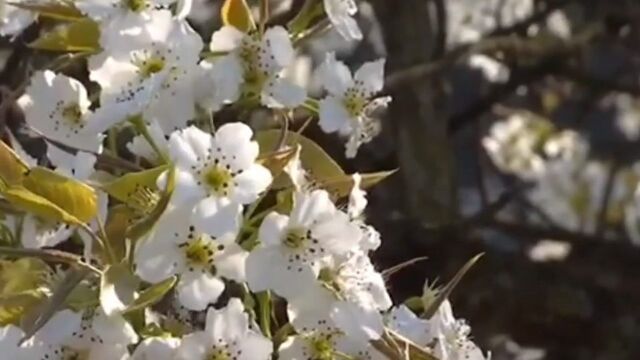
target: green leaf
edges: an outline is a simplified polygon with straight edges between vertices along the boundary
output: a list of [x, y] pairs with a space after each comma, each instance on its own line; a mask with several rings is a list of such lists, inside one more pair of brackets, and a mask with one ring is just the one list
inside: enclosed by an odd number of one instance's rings
[[91, 19], [86, 18], [81, 20], [58, 26], [51, 31], [42, 35], [29, 46], [35, 49], [52, 51], [73, 52], [86, 52], [84, 53], [96, 52], [100, 50], [99, 40], [100, 34], [99, 26]]
[[32, 192], [21, 186], [12, 186], [2, 191], [2, 196], [11, 204], [22, 210], [48, 220], [57, 221], [73, 224], [81, 224], [81, 221], [68, 213], [52, 202]]
[[0, 140], [0, 178], [8, 185], [20, 184], [25, 174], [29, 168], [7, 144]]
[[112, 265], [107, 267], [102, 276], [100, 290], [100, 302], [105, 314], [109, 316], [124, 311], [128, 306], [134, 302], [135, 296], [140, 283], [137, 277], [132, 273], [128, 264], [124, 262]]
[[224, 25], [228, 25], [236, 27], [239, 31], [248, 32], [256, 27], [251, 11], [245, 0], [226, 0], [221, 8], [221, 17]]
[[66, 177], [46, 168], [38, 167], [34, 167], [28, 173], [23, 181], [24, 187], [35, 194], [40, 196], [50, 201], [69, 214], [82, 222], [87, 223], [93, 219], [97, 213], [97, 196], [95, 190], [87, 185], [76, 180]]
[[155, 168], [139, 172], [129, 173], [102, 186], [102, 190], [106, 192], [113, 197], [126, 204], [137, 211], [145, 213], [153, 208], [148, 205], [154, 205], [154, 201], [158, 201], [158, 188], [156, 184], [158, 178], [161, 174], [169, 169], [169, 165], [164, 165]]
[[177, 281], [177, 277], [173, 276], [149, 287], [140, 293], [140, 294], [124, 311], [124, 315], [135, 311], [144, 309], [149, 307], [153, 305], [162, 300], [165, 295], [174, 287]]
[[[297, 144], [301, 145], [300, 161], [310, 177], [320, 182], [341, 177], [346, 175], [340, 166], [316, 143], [312, 140], [302, 135], [290, 131], [285, 133], [285, 137], [283, 140], [281, 130], [267, 130], [256, 133], [256, 141], [260, 144], [260, 149], [262, 156], [278, 149], [276, 149], [280, 142], [286, 145], [293, 147]], [[288, 186], [288, 184], [273, 184], [276, 189]]]
[[[335, 200], [349, 195], [354, 185], [352, 175], [342, 175], [335, 178], [320, 181], [320, 186], [329, 192]], [[361, 182], [360, 187], [363, 189], [367, 189], [377, 184], [397, 172], [398, 169], [394, 170], [371, 173], [360, 174], [361, 178]]]
[[105, 226], [106, 240], [114, 255], [117, 261], [121, 260], [126, 256], [127, 250], [127, 230], [137, 216], [134, 211], [125, 205], [119, 204], [110, 208], [107, 220]]
[[42, 328], [56, 312], [62, 309], [68, 296], [79, 283], [86, 277], [90, 270], [83, 268], [70, 268], [63, 279], [59, 284], [57, 288], [53, 291], [53, 295], [45, 302], [40, 307], [33, 318], [23, 322], [22, 327], [25, 333], [23, 340], [31, 338], [38, 330]]
[[9, 5], [36, 13], [40, 16], [59, 20], [70, 21], [76, 21], [84, 18], [83, 14], [75, 7], [71, 1], [67, 2], [52, 2], [54, 1], [46, 3], [26, 2], [8, 2]]
[[13, 261], [0, 261], [0, 326], [10, 324], [17, 324], [24, 313], [36, 306], [44, 297], [43, 287], [45, 284], [45, 277], [49, 268], [44, 262], [38, 259], [28, 258], [23, 258]]
[[433, 301], [425, 305], [425, 309], [423, 317], [427, 319], [431, 318], [436, 312], [440, 306], [451, 294], [455, 288], [465, 275], [475, 264], [484, 254], [482, 253], [475, 256], [466, 263], [455, 275], [444, 288], [445, 289], [441, 290]]
[[148, 232], [152, 230], [156, 223], [162, 215], [167, 207], [172, 196], [175, 185], [175, 168], [171, 167], [168, 171], [166, 185], [161, 197], [157, 204], [150, 214], [130, 227], [127, 232], [127, 239], [136, 240], [147, 234]]

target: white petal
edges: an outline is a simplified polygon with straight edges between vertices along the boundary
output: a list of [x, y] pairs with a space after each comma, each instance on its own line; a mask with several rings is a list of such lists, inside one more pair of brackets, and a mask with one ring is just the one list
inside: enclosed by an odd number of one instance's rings
[[289, 217], [275, 212], [272, 212], [264, 218], [259, 229], [258, 238], [263, 245], [270, 246], [278, 245], [282, 243], [282, 239], [285, 234], [286, 228], [289, 222]]
[[185, 360], [204, 359], [207, 351], [210, 347], [212, 345], [210, 341], [210, 336], [202, 332], [195, 332], [197, 333], [192, 333], [184, 337], [177, 351], [176, 359]]
[[351, 122], [354, 121], [341, 101], [337, 97], [329, 96], [320, 101], [319, 106], [319, 125], [323, 131], [327, 133], [338, 132], [342, 133], [349, 132], [351, 128]]
[[325, 0], [324, 3], [326, 12], [331, 22], [339, 33], [347, 40], [361, 40], [363, 36], [361, 31], [356, 21], [350, 16], [354, 15], [357, 10], [354, 0]]
[[263, 105], [272, 108], [294, 108], [301, 105], [306, 99], [306, 91], [302, 88], [284, 79], [274, 79], [266, 85], [263, 90], [261, 96], [261, 101]]
[[74, 230], [67, 225], [60, 223], [48, 223], [32, 215], [27, 215], [24, 219], [21, 241], [24, 248], [36, 248], [51, 247], [55, 246], [68, 238]]
[[219, 255], [215, 255], [214, 262], [216, 269], [218, 275], [237, 282], [242, 282], [246, 281], [246, 260], [249, 254], [249, 253], [237, 244], [235, 243], [232, 243], [225, 245], [225, 249]]
[[34, 335], [37, 340], [47, 344], [56, 345], [62, 344], [65, 340], [71, 336], [73, 332], [77, 331], [80, 327], [82, 315], [69, 310], [63, 310], [58, 312]]
[[277, 66], [281, 69], [289, 65], [292, 61], [294, 57], [294, 50], [288, 33], [282, 26], [277, 26], [270, 28], [265, 32], [263, 41], [269, 45], [269, 49]]
[[243, 338], [247, 332], [249, 323], [247, 314], [244, 313], [244, 307], [241, 301], [237, 298], [231, 298], [226, 307], [218, 310], [210, 308], [207, 313], [205, 332], [209, 333], [213, 339], [234, 340], [239, 340]]
[[313, 223], [314, 221], [322, 216], [330, 215], [335, 212], [335, 206], [329, 197], [329, 194], [323, 190], [315, 190], [310, 193], [298, 193], [294, 194], [294, 205], [290, 215], [292, 224], [307, 227]]
[[199, 230], [216, 238], [231, 234], [230, 236], [233, 237], [238, 233], [242, 219], [242, 207], [239, 203], [231, 202], [223, 198], [209, 197], [199, 202], [194, 211], [194, 223]]
[[239, 99], [241, 92], [241, 86], [244, 81], [244, 70], [240, 59], [234, 54], [230, 54], [222, 57], [214, 62], [208, 74], [210, 78], [206, 79], [208, 83], [202, 86], [209, 86], [202, 89], [210, 93], [211, 102], [209, 106], [215, 110], [225, 104], [234, 102]]
[[[204, 198], [208, 195], [202, 186], [198, 185], [198, 180], [189, 172], [176, 168], [174, 173], [175, 179], [175, 185], [173, 193], [172, 192], [171, 202], [177, 206], [183, 206], [187, 207], [190, 205], [194, 205], [199, 200]], [[168, 173], [162, 174], [165, 175], [158, 178], [158, 185], [160, 188], [164, 188], [164, 182]]]
[[246, 35], [242, 32], [236, 28], [232, 26], [224, 26], [212, 34], [210, 45], [210, 50], [214, 52], [228, 52], [233, 50], [237, 48], [240, 44], [242, 40]]
[[369, 93], [364, 97], [368, 98], [381, 90], [384, 85], [384, 73], [385, 59], [379, 59], [379, 60], [363, 64], [357, 71], [354, 76], [357, 86]]
[[138, 341], [138, 337], [132, 326], [120, 315], [116, 315], [108, 316], [99, 309], [94, 317], [92, 325], [97, 335], [99, 335], [106, 343], [119, 344], [125, 345], [135, 343]]
[[353, 86], [353, 81], [351, 73], [348, 67], [343, 63], [336, 60], [336, 56], [334, 52], [331, 52], [326, 55], [326, 59], [318, 69], [316, 74], [323, 86], [328, 92], [337, 97], [342, 97], [345, 91], [349, 88]]
[[177, 286], [178, 298], [181, 304], [190, 310], [201, 311], [205, 309], [211, 303], [215, 302], [224, 290], [225, 286], [223, 282], [219, 279], [207, 272], [201, 272], [196, 270], [183, 273]]
[[238, 356], [238, 360], [268, 360], [272, 358], [271, 354], [273, 345], [269, 339], [259, 334], [252, 332], [250, 332], [243, 338], [239, 345], [239, 349], [243, 352]]
[[262, 165], [254, 164], [235, 177], [235, 181], [237, 185], [234, 190], [233, 197], [236, 200], [244, 204], [248, 204], [258, 199], [259, 194], [266, 190], [272, 181], [272, 176], [270, 171]]
[[384, 327], [381, 314], [375, 310], [362, 308], [353, 303], [341, 301], [335, 304], [335, 307], [330, 315], [333, 320], [340, 329], [354, 339], [359, 339], [365, 342], [371, 340], [375, 340], [379, 339]]
[[144, 340], [137, 346], [130, 360], [174, 360], [177, 350], [180, 345], [180, 338], [151, 337]]

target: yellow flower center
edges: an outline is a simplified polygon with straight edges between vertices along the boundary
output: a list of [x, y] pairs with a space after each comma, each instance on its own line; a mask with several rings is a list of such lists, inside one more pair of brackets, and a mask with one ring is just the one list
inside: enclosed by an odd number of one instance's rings
[[63, 118], [71, 125], [77, 125], [83, 122], [82, 112], [78, 103], [70, 103], [62, 109], [61, 113]]
[[312, 354], [312, 359], [317, 360], [334, 360], [333, 353], [333, 345], [327, 336], [319, 336], [312, 339], [311, 340], [310, 346]]
[[232, 188], [233, 177], [229, 169], [217, 165], [209, 168], [203, 175], [203, 181], [213, 192], [219, 196], [227, 196]]
[[207, 355], [206, 360], [231, 360], [232, 358], [231, 353], [227, 350], [224, 348], [216, 348], [214, 347], [212, 351]]
[[211, 244], [207, 242], [201, 237], [196, 240], [189, 243], [187, 243], [186, 249], [184, 249], [186, 259], [191, 266], [195, 266], [202, 267], [209, 265], [211, 263], [214, 253], [214, 249], [209, 245]]
[[149, 78], [150, 76], [163, 70], [165, 66], [165, 62], [163, 58], [159, 57], [150, 57], [150, 58], [143, 60], [138, 64], [139, 70], [141, 77], [145, 78]]
[[284, 241], [284, 245], [292, 249], [297, 249], [301, 248], [304, 244], [304, 242], [308, 239], [306, 230], [301, 228], [294, 228], [288, 230], [285, 236]]
[[363, 111], [367, 104], [367, 99], [360, 95], [357, 89], [351, 88], [345, 92], [343, 100], [343, 104], [347, 110], [350, 116], [355, 117], [359, 116]]
[[139, 12], [143, 11], [146, 7], [146, 1], [144, 0], [123, 0], [124, 6], [134, 12]]

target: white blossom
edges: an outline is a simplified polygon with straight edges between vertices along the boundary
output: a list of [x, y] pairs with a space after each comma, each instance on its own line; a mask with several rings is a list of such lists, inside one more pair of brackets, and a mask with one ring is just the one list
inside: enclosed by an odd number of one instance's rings
[[[51, 71], [48, 70], [34, 74], [25, 94], [17, 102], [25, 112], [25, 119], [28, 124], [49, 139], [75, 149], [97, 153], [101, 152], [103, 136], [95, 133], [89, 134], [85, 132], [85, 127], [92, 113], [89, 109], [91, 104], [88, 98], [86, 89], [80, 82], [64, 75], [56, 74]], [[49, 143], [48, 148], [56, 146]]]
[[363, 36], [357, 22], [353, 17], [357, 13], [358, 9], [355, 0], [324, 0], [324, 5], [325, 11], [330, 21], [338, 33], [347, 40], [361, 40]]
[[[193, 213], [177, 208], [167, 210], [149, 237], [138, 245], [135, 254], [136, 272], [143, 280], [153, 283], [157, 283], [175, 274], [180, 275], [177, 291], [179, 301], [187, 308], [193, 310], [205, 310], [208, 304], [215, 302], [226, 286], [220, 278], [224, 278], [241, 282], [245, 277], [244, 272], [245, 260], [248, 254], [235, 241], [237, 233], [237, 223], [223, 227], [211, 226], [211, 224], [195, 221]], [[208, 233], [202, 230], [209, 229]], [[241, 215], [236, 212], [235, 216]]]
[[359, 236], [359, 229], [350, 222], [346, 214], [336, 209], [325, 190], [316, 190], [310, 193], [297, 193], [294, 197], [294, 205], [289, 216], [273, 212], [266, 216], [257, 232], [261, 245], [252, 251], [247, 260], [247, 277], [250, 288], [254, 291], [273, 290], [280, 295], [288, 298], [298, 293], [313, 283], [320, 270], [320, 260], [327, 257], [344, 254], [356, 247]]
[[259, 333], [249, 328], [248, 316], [244, 313], [242, 302], [236, 298], [232, 298], [224, 309], [217, 310], [210, 308], [207, 313], [205, 331], [194, 332], [184, 337], [178, 350], [176, 359], [183, 360], [235, 359], [240, 360], [267, 360], [271, 358], [272, 346], [271, 341]]
[[187, 121], [195, 116], [195, 96], [193, 92], [193, 77], [196, 71], [202, 44], [200, 36], [185, 22], [174, 18], [168, 10], [156, 11], [153, 16], [141, 22], [133, 33], [115, 29], [109, 32], [104, 32], [101, 37], [101, 44], [105, 51], [89, 59], [90, 79], [97, 82], [101, 87], [100, 107], [92, 118], [88, 127], [88, 131], [99, 132], [140, 113], [146, 121], [156, 120], [166, 133], [185, 127]]
[[375, 94], [382, 90], [384, 83], [384, 59], [366, 63], [359, 68], [353, 76], [345, 64], [336, 60], [335, 53], [329, 53], [326, 58], [324, 63], [319, 67], [317, 75], [322, 80], [322, 84], [329, 94], [320, 101], [319, 118], [319, 124], [323, 131], [330, 133], [337, 132], [341, 135], [348, 138], [346, 146], [346, 156], [350, 158], [355, 157], [360, 146], [371, 141], [380, 131], [380, 123], [375, 113], [382, 109], [386, 108], [391, 99], [389, 96], [373, 98]]
[[214, 60], [210, 76], [216, 84], [213, 103], [221, 104], [234, 102], [242, 97], [258, 100], [265, 106], [273, 108], [293, 108], [302, 104], [306, 98], [305, 90], [282, 78], [282, 72], [294, 60], [294, 51], [288, 33], [283, 27], [277, 26], [268, 29], [262, 36], [258, 32], [244, 33], [231, 26], [225, 26], [212, 35], [210, 46], [211, 52], [226, 52], [227, 54]]
[[[257, 142], [251, 140], [253, 135], [252, 129], [241, 123], [229, 123], [220, 127], [213, 136], [193, 126], [172, 134], [169, 140], [169, 150], [170, 156], [176, 167], [175, 174], [176, 184], [172, 201], [178, 205], [199, 203], [205, 200], [210, 204], [207, 209], [233, 207], [240, 208], [242, 204], [248, 204], [256, 200], [261, 192], [267, 189], [272, 180], [272, 176], [269, 170], [255, 162], [260, 151]], [[210, 210], [209, 215], [215, 218], [216, 212]], [[227, 221], [221, 218], [221, 222]]]

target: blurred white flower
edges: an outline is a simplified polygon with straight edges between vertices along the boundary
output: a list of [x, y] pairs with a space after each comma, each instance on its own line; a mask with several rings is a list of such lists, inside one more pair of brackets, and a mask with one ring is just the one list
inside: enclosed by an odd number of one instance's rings
[[357, 40], [361, 40], [363, 36], [357, 22], [353, 17], [358, 12], [358, 7], [355, 0], [324, 0], [324, 5], [325, 11], [330, 21], [336, 30], [344, 39], [353, 41]]

